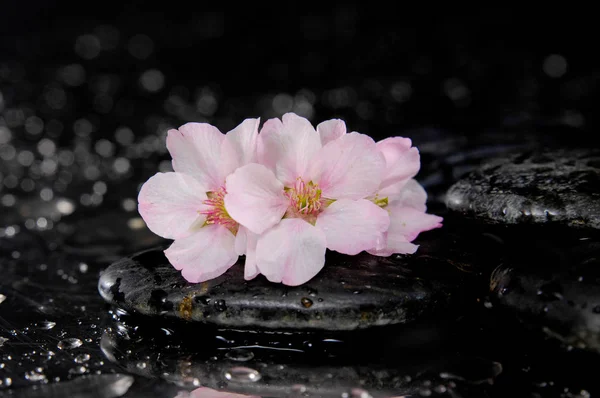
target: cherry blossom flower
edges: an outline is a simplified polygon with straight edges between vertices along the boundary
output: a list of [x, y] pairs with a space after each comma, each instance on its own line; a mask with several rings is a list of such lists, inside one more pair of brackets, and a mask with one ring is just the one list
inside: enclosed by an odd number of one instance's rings
[[289, 112], [280, 119], [269, 119], [261, 130], [258, 142], [258, 159], [261, 164], [249, 164], [239, 168], [226, 178], [225, 207], [232, 218], [247, 229], [247, 235], [256, 241], [256, 248], [251, 255], [256, 269], [271, 281], [294, 286], [302, 284], [314, 277], [324, 266], [326, 248], [351, 255], [376, 247], [389, 226], [389, 213], [367, 198], [374, 195], [381, 185], [386, 168], [386, 158], [370, 137], [355, 132], [346, 134], [343, 121], [332, 120], [318, 124], [316, 131], [309, 121]]
[[258, 119], [247, 119], [227, 134], [222, 134], [217, 128], [205, 123], [188, 123], [177, 129], [168, 130], [167, 147], [171, 155], [174, 172], [158, 173], [152, 177], [142, 186], [138, 198], [138, 210], [151, 231], [162, 237], [176, 240], [164, 253], [171, 263], [189, 282], [200, 282], [219, 277], [236, 262], [239, 256], [247, 252], [246, 230], [229, 215], [224, 203], [226, 193], [225, 182], [227, 177], [239, 167], [255, 161], [257, 156]]

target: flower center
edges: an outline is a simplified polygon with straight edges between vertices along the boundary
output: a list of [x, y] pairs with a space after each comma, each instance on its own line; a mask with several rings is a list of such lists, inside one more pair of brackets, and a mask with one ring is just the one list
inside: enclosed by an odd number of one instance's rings
[[235, 236], [239, 228], [239, 224], [231, 218], [226, 209], [224, 203], [224, 198], [227, 192], [224, 186], [222, 186], [216, 191], [207, 193], [208, 198], [202, 202], [209, 207], [207, 210], [202, 211], [198, 211], [198, 213], [207, 216], [204, 225], [218, 224], [223, 226], [230, 230]]
[[293, 187], [289, 188], [285, 188], [285, 194], [289, 199], [289, 206], [285, 216], [292, 218], [302, 218], [313, 223], [316, 221], [316, 216], [325, 208], [328, 201], [321, 196], [321, 189], [311, 181], [306, 184], [300, 176]]

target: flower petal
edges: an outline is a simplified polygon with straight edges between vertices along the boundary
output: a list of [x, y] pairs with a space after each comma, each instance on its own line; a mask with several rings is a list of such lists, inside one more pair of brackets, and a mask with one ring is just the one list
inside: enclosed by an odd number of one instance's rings
[[330, 142], [322, 148], [312, 159], [309, 171], [310, 180], [318, 184], [322, 191], [323, 197], [334, 199], [362, 199], [372, 194], [379, 188], [385, 165], [385, 160], [372, 139], [366, 135], [352, 132]]
[[221, 147], [221, 167], [220, 171], [223, 176], [227, 176], [237, 168], [252, 162], [256, 162], [257, 158], [257, 146], [259, 119], [246, 119], [238, 126], [226, 134]]
[[406, 241], [405, 237], [399, 236], [395, 236], [389, 237], [387, 232], [382, 235], [382, 239], [384, 244], [375, 248], [366, 251], [371, 254], [384, 257], [388, 257], [395, 253], [400, 254], [414, 254], [417, 250], [419, 246]]
[[251, 232], [247, 230], [247, 244], [245, 265], [244, 272], [244, 276], [245, 280], [250, 280], [256, 277], [260, 273], [257, 266], [256, 261], [256, 248], [258, 237], [258, 235]]
[[[223, 391], [214, 390], [206, 387], [201, 387], [194, 390], [189, 393], [189, 396], [185, 395], [186, 397], [191, 398], [261, 398], [258, 396], [253, 396], [234, 393]], [[173, 398], [179, 398], [177, 396]]]
[[377, 147], [381, 152], [385, 158], [386, 164], [386, 168], [380, 190], [393, 184], [407, 180], [415, 176], [418, 172], [420, 168], [420, 155], [418, 149], [413, 147], [410, 139], [401, 137], [391, 137], [377, 142]]
[[269, 169], [262, 165], [254, 163], [241, 167], [227, 177], [226, 184], [227, 193], [224, 199], [225, 207], [229, 215], [239, 223], [255, 233], [260, 234], [280, 221], [288, 207], [288, 200], [284, 195], [284, 186]]
[[182, 239], [177, 239], [165, 252], [166, 257], [175, 268], [182, 271], [182, 276], [189, 282], [196, 283], [205, 281], [216, 278], [226, 272], [237, 261], [238, 256], [235, 250], [235, 236], [226, 228], [220, 225], [213, 224], [201, 228], [194, 234]]
[[216, 128], [210, 124], [202, 123], [187, 123], [177, 130], [173, 129], [168, 131], [167, 140], [167, 147], [173, 159], [172, 161], [173, 167], [176, 172], [182, 172], [190, 175], [194, 177], [204, 185], [208, 191], [214, 191], [223, 185], [225, 176], [220, 173], [220, 160], [221, 146], [225, 136]]
[[258, 162], [275, 172], [275, 166], [278, 158], [279, 148], [279, 138], [278, 136], [281, 132], [283, 128], [283, 124], [281, 120], [277, 118], [273, 118], [266, 121], [263, 126], [258, 137], [258, 143], [257, 147], [258, 157]]
[[422, 232], [441, 227], [443, 219], [442, 217], [431, 215], [410, 207], [404, 207], [401, 205], [391, 205], [387, 207], [390, 215], [390, 226], [388, 230], [388, 238], [393, 235], [400, 235], [405, 237], [408, 242], [412, 241]]
[[409, 179], [411, 180], [398, 182], [379, 191], [378, 194], [380, 198], [388, 197], [388, 204], [399, 204], [405, 207], [411, 207], [420, 211], [425, 212], [426, 208], [427, 194], [424, 188], [414, 179]]
[[327, 249], [350, 255], [355, 255], [376, 245], [381, 234], [387, 230], [390, 222], [388, 213], [383, 209], [370, 201], [362, 199], [355, 201], [347, 199], [342, 199], [335, 202], [325, 209], [317, 218], [316, 227], [323, 231], [327, 239]]
[[[282, 116], [283, 122], [278, 134], [273, 132], [280, 127], [274, 122], [268, 127], [273, 129], [271, 133], [267, 133], [262, 137], [261, 144], [261, 157], [264, 163], [273, 167], [276, 176], [286, 187], [292, 187], [298, 177], [304, 178], [309, 162], [312, 157], [321, 147], [319, 136], [308, 120], [292, 113], [288, 113]], [[265, 129], [263, 128], [260, 135], [262, 136]]]
[[316, 130], [320, 137], [321, 143], [323, 146], [332, 141], [341, 137], [346, 134], [346, 127], [345, 122], [339, 119], [333, 119], [322, 122], [318, 125]]
[[256, 259], [258, 268], [271, 282], [281, 282], [287, 285], [295, 286], [305, 283], [316, 275], [323, 268], [325, 261], [326, 242], [325, 233], [300, 218], [285, 219], [259, 237], [256, 250]]
[[[182, 173], [170, 172], [168, 173], [157, 173], [143, 185], [138, 196], [138, 210], [150, 230], [160, 236], [170, 239], [176, 239], [188, 235], [192, 226], [198, 222], [204, 222], [203, 217], [197, 213], [206, 207], [203, 203], [207, 198], [204, 187], [194, 178]], [[199, 216], [203, 220], [198, 220]]]

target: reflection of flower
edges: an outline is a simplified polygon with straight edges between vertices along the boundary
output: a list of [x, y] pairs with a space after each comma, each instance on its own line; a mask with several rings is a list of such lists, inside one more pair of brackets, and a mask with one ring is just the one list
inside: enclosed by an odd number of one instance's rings
[[252, 396], [221, 391], [219, 391], [204, 387], [201, 387], [188, 393], [179, 393], [175, 398], [262, 398], [258, 396]]
[[243, 242], [236, 241], [236, 235], [245, 229], [231, 218], [224, 206], [225, 178], [240, 166], [256, 161], [256, 147], [259, 119], [247, 119], [237, 127], [225, 135], [213, 126], [203, 123], [190, 123], [168, 132], [167, 147], [173, 159], [174, 172], [156, 174], [143, 185], [138, 198], [138, 210], [151, 231], [165, 238], [176, 240], [164, 253], [174, 267], [182, 271], [182, 275], [190, 282], [200, 282], [220, 276], [237, 261], [238, 256], [247, 252]]

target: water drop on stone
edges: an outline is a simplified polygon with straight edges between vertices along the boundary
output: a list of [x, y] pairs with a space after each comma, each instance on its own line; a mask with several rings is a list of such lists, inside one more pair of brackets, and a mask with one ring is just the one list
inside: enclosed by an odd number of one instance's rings
[[62, 350], [67, 350], [76, 348], [81, 346], [83, 343], [80, 339], [74, 338], [68, 338], [61, 341], [57, 344], [57, 347]]
[[6, 296], [2, 294], [0, 294], [0, 304], [6, 300]]
[[86, 367], [82, 365], [69, 370], [69, 373], [74, 374], [83, 374], [87, 372], [87, 368]]
[[137, 368], [142, 370], [146, 368], [147, 366], [147, 364], [145, 362], [141, 361], [136, 364], [136, 366]]
[[43, 330], [49, 330], [55, 327], [56, 325], [56, 323], [51, 321], [44, 321], [39, 324], [39, 328]]
[[25, 373], [25, 379], [26, 379], [33, 382], [42, 381], [46, 380], [46, 376], [43, 372], [43, 368], [36, 368], [36, 369], [29, 371]]
[[90, 355], [86, 353], [78, 355], [74, 358], [74, 362], [80, 364], [89, 361], [90, 357]]
[[248, 361], [254, 358], [254, 354], [252, 351], [241, 349], [233, 349], [226, 352], [225, 357], [231, 360], [242, 362]]
[[255, 382], [261, 379], [261, 376], [259, 372], [253, 369], [245, 367], [234, 367], [224, 372], [224, 378], [227, 380], [232, 382], [245, 383]]
[[304, 297], [301, 299], [301, 303], [305, 308], [309, 308], [313, 305], [313, 301], [308, 298]]
[[221, 312], [225, 311], [227, 307], [226, 304], [225, 300], [219, 299], [221, 300], [216, 300], [214, 304], [217, 311]]

